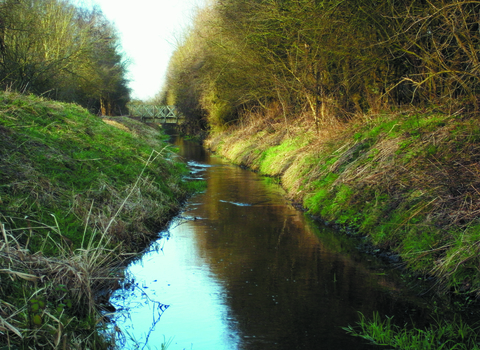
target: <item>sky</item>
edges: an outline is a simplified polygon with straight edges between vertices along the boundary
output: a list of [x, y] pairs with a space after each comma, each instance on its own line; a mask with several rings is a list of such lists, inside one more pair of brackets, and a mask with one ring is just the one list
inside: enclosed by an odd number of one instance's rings
[[131, 98], [145, 100], [153, 97], [161, 90], [169, 60], [175, 47], [176, 38], [180, 38], [183, 31], [192, 21], [194, 10], [203, 4], [203, 0], [91, 0], [89, 4], [96, 4], [100, 7], [106, 18], [116, 26], [125, 55], [130, 61], [128, 78], [130, 82], [129, 86], [132, 90]]

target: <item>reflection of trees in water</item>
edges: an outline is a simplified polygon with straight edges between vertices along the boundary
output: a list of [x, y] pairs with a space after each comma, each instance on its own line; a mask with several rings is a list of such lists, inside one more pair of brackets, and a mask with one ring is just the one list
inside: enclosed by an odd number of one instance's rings
[[[376, 310], [389, 310], [398, 303], [382, 291], [378, 283], [379, 277], [364, 264], [365, 260], [354, 246], [354, 241], [327, 228], [318, 228], [316, 224], [307, 220], [302, 213], [285, 204], [280, 196], [269, 196], [272, 191], [265, 183], [256, 180], [256, 175], [238, 168], [224, 167], [208, 177], [208, 193], [201, 197], [203, 204], [194, 212], [205, 219], [195, 224], [198, 246], [207, 258], [214, 273], [223, 281], [229, 296], [228, 303], [236, 316], [243, 333], [261, 337], [268, 334], [270, 339], [285, 339], [293, 344], [307, 346], [312, 339], [305, 334], [309, 333], [318, 337], [341, 337], [343, 332], [339, 326], [356, 322], [357, 310], [369, 314]], [[306, 336], [299, 339], [299, 333]], [[240, 203], [252, 205], [236, 205]]]
[[231, 310], [240, 333], [250, 336], [244, 349], [316, 349], [321, 338], [322, 348], [348, 348], [363, 349], [356, 339], [349, 338], [340, 327], [357, 322], [357, 310], [369, 316], [374, 310], [391, 314], [393, 309], [406, 309], [396, 299], [384, 291], [391, 283], [387, 276], [380, 277], [376, 274], [375, 265], [358, 252], [352, 239], [327, 228], [321, 228], [285, 202], [276, 185], [263, 181], [254, 173], [232, 166], [222, 164], [206, 170], [207, 192], [194, 198], [194, 202], [201, 203], [184, 215], [202, 218], [187, 223], [195, 231], [196, 247], [209, 266], [210, 271], [219, 279], [227, 292], [225, 302]]

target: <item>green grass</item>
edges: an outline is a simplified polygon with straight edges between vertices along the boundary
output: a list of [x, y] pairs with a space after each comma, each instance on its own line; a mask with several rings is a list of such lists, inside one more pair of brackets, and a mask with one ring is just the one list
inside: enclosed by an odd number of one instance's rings
[[353, 336], [360, 337], [376, 345], [390, 346], [394, 349], [405, 350], [475, 350], [480, 349], [480, 337], [478, 333], [479, 328], [478, 325], [471, 325], [463, 321], [461, 317], [457, 315], [450, 321], [440, 317], [436, 317], [431, 325], [424, 329], [420, 329], [413, 327], [403, 326], [399, 326], [393, 323], [393, 317], [385, 316], [383, 319], [378, 313], [374, 313], [372, 320], [367, 320], [364, 315], [360, 313], [360, 319], [356, 327], [348, 326], [343, 329]]
[[121, 263], [136, 254], [158, 235], [159, 231], [178, 210], [187, 195], [205, 188], [205, 182], [187, 182], [182, 179], [189, 173], [186, 166], [173, 160], [171, 147], [164, 143], [165, 136], [153, 129], [127, 118], [102, 119], [73, 104], [67, 104], [11, 93], [0, 93], [0, 267], [0, 348], [8, 345], [18, 349], [87, 348], [104, 349], [112, 346], [113, 341], [102, 331], [104, 323], [99, 311], [105, 301], [97, 296], [102, 291], [108, 293], [122, 276]]
[[266, 149], [263, 153], [261, 157], [261, 161], [259, 169], [262, 173], [271, 174], [277, 175], [282, 173], [282, 169], [285, 165], [284, 162], [279, 161], [279, 158], [283, 158], [286, 162], [290, 152], [294, 151], [301, 147], [305, 144], [305, 140], [299, 137], [295, 137], [297, 138], [288, 139], [276, 146], [270, 147]]
[[[64, 213], [56, 216], [60, 227], [68, 227], [64, 234], [70, 239], [76, 239], [77, 232], [83, 232], [83, 222], [76, 219], [83, 207], [95, 200], [94, 215], [100, 215], [100, 211], [104, 211], [106, 215], [113, 213], [120, 200], [128, 193], [130, 185], [136, 181], [152, 151], [152, 146], [145, 143], [141, 135], [128, 132], [107, 124], [99, 118], [91, 115], [76, 105], [63, 105], [52, 102], [44, 102], [33, 97], [19, 97], [13, 100], [13, 106], [19, 106], [12, 111], [11, 105], [5, 102], [13, 98], [4, 96], [0, 101], [0, 124], [6, 141], [0, 157], [8, 173], [19, 175], [16, 182], [11, 177], [3, 179], [0, 195], [3, 205], [0, 213], [5, 216], [28, 216], [32, 219], [48, 225], [54, 225], [53, 219], [50, 214], [58, 212]], [[159, 225], [164, 221], [164, 214], [179, 204], [178, 199], [185, 195], [187, 188], [181, 184], [181, 175], [186, 172], [185, 168], [162, 159], [170, 151], [158, 135], [155, 151], [164, 153], [145, 169], [143, 191], [135, 195], [149, 202], [148, 209], [154, 209], [147, 213], [138, 208], [135, 213], [123, 214], [126, 221], [128, 216], [157, 221]], [[150, 229], [136, 225], [132, 229], [146, 232]]]

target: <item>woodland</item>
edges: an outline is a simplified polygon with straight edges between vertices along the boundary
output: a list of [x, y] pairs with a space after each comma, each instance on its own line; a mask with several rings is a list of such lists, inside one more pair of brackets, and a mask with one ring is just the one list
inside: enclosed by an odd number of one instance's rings
[[98, 8], [89, 9], [75, 5], [73, 2], [60, 0], [1, 0], [0, 5], [0, 88], [4, 90], [31, 93], [56, 100], [77, 103], [87, 108], [92, 112], [104, 115], [121, 115], [126, 112], [125, 105], [129, 100], [130, 94], [126, 79], [127, 63], [122, 54], [116, 30]]
[[450, 110], [459, 106], [465, 111], [477, 111], [479, 106], [478, 96], [480, 25], [479, 16], [480, 2], [459, 0], [222, 0], [213, 2], [198, 13], [192, 26], [187, 30], [171, 60], [163, 100], [169, 104], [176, 104], [194, 125], [220, 130], [241, 120], [241, 116], [255, 112], [259, 116], [269, 114], [274, 110], [278, 118], [283, 118], [287, 127], [307, 114], [318, 129], [348, 121], [357, 113], [376, 112], [384, 109], [407, 104], [417, 106], [435, 105]]

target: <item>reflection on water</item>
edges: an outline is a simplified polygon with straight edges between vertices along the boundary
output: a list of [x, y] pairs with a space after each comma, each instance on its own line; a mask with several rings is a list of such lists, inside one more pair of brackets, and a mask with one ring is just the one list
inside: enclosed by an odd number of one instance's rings
[[159, 249], [146, 254], [141, 261], [128, 268], [135, 281], [128, 291], [116, 293], [111, 302], [124, 313], [118, 320], [118, 326], [141, 345], [147, 343], [152, 349], [174, 336], [170, 349], [216, 350], [364, 349], [376, 349], [361, 340], [349, 336], [340, 328], [358, 321], [357, 310], [369, 316], [375, 311], [400, 318], [407, 317], [414, 313], [390, 275], [394, 273], [370, 257], [360, 254], [355, 247], [355, 242], [313, 222], [287, 203], [280, 188], [269, 180], [213, 157], [194, 144], [176, 138], [175, 142], [191, 167], [191, 178], [204, 178], [208, 184], [206, 192], [192, 197], [183, 214], [170, 226], [167, 236], [157, 242]]

